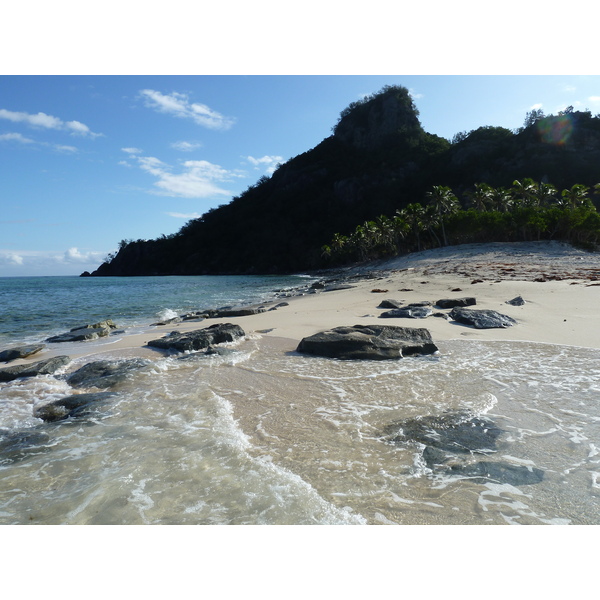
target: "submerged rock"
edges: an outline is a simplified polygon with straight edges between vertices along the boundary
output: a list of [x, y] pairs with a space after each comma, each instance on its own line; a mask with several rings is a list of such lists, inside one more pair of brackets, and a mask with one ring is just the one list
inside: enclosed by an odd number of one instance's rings
[[304, 338], [297, 347], [298, 352], [333, 358], [378, 360], [395, 359], [417, 354], [432, 354], [438, 350], [437, 346], [433, 343], [429, 330], [421, 328], [409, 328], [392, 326], [362, 325], [357, 325], [349, 327], [339, 327]]
[[489, 483], [491, 482], [516, 486], [523, 485], [530, 485], [540, 483], [544, 477], [544, 471], [538, 468], [516, 465], [505, 462], [480, 461], [472, 464], [454, 465], [450, 468], [450, 473], [467, 477], [471, 480], [477, 483]]
[[153, 364], [152, 361], [138, 358], [119, 361], [112, 361], [102, 360], [88, 363], [66, 377], [66, 382], [74, 387], [81, 388], [94, 387], [102, 389], [113, 387], [122, 382], [128, 379], [133, 372], [138, 371]]
[[11, 348], [0, 352], [0, 362], [9, 362], [18, 359], [22, 358], [26, 358], [41, 351], [41, 350], [45, 348], [45, 344], [40, 344], [36, 345], [32, 345]]
[[72, 417], [77, 417], [86, 416], [93, 412], [93, 408], [104, 402], [117, 394], [110, 392], [99, 392], [97, 393], [86, 393], [67, 396], [40, 406], [36, 406], [33, 411], [33, 416], [41, 419], [46, 422], [53, 422], [66, 419]]
[[450, 313], [450, 317], [457, 322], [473, 326], [478, 329], [493, 328], [505, 328], [516, 325], [517, 321], [510, 317], [493, 310], [477, 310], [460, 307], [455, 307]]
[[19, 431], [0, 430], [0, 464], [4, 464], [14, 462], [25, 458], [29, 456], [45, 452], [48, 448], [47, 444], [51, 440], [48, 434], [33, 430]]
[[49, 375], [54, 373], [59, 369], [67, 365], [72, 360], [67, 356], [58, 356], [31, 364], [8, 367], [0, 369], [0, 381], [6, 382], [25, 377], [34, 377], [40, 375]]
[[503, 432], [492, 421], [479, 417], [474, 417], [462, 411], [458, 411], [438, 415], [421, 417], [392, 424], [387, 429], [388, 433], [396, 431], [396, 435], [390, 440], [395, 443], [418, 442], [439, 450], [447, 452], [468, 453], [490, 451], [494, 451], [496, 447], [496, 440]]
[[187, 332], [172, 332], [165, 337], [149, 341], [148, 345], [152, 347], [171, 350], [176, 350], [180, 352], [201, 350], [213, 345], [226, 342], [231, 342], [245, 336], [245, 332], [239, 325], [228, 323], [216, 324], [203, 329]]

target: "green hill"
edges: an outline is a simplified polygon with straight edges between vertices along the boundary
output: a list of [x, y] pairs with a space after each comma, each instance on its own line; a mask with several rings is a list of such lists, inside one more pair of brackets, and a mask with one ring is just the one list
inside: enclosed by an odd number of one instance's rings
[[337, 234], [350, 235], [360, 224], [384, 215], [391, 215], [413, 203], [424, 203], [432, 186], [449, 186], [465, 207], [475, 184], [484, 182], [494, 187], [510, 186], [515, 179], [531, 178], [541, 182], [551, 182], [558, 188], [569, 188], [575, 184], [592, 186], [600, 180], [600, 117], [570, 109], [559, 115], [546, 117], [535, 112], [528, 114], [525, 126], [516, 132], [499, 127], [483, 126], [469, 133], [458, 134], [452, 142], [424, 131], [418, 119], [419, 114], [407, 89], [399, 86], [391, 86], [345, 108], [330, 135], [314, 148], [291, 159], [277, 169], [270, 178], [264, 177], [228, 204], [212, 210], [184, 225], [178, 233], [156, 239], [122, 242], [118, 253], [93, 272], [94, 276], [231, 274], [293, 272], [326, 266], [322, 248]]

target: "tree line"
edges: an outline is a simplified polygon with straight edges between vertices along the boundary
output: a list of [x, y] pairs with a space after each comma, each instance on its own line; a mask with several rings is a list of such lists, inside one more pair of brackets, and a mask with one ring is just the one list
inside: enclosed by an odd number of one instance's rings
[[537, 182], [530, 178], [520, 180], [514, 180], [511, 187], [494, 187], [486, 183], [477, 183], [459, 199], [448, 186], [436, 185], [427, 192], [423, 201], [410, 203], [391, 216], [383, 215], [358, 225], [349, 235], [335, 234], [329, 244], [322, 246], [322, 256], [331, 266], [392, 256], [441, 246], [480, 242], [503, 241], [507, 242], [522, 241], [557, 240], [565, 241], [595, 251], [600, 243], [600, 216], [592, 198], [600, 195], [600, 182], [591, 187], [579, 183], [561, 190], [549, 183]]

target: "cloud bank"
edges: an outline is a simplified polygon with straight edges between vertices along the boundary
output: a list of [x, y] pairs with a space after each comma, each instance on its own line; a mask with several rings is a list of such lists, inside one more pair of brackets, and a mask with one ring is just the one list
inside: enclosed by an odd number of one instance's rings
[[103, 135], [91, 131], [88, 126], [76, 120], [68, 121], [64, 121], [54, 116], [41, 112], [34, 114], [23, 112], [10, 111], [5, 109], [0, 109], [0, 119], [4, 119], [17, 123], [23, 123], [33, 128], [65, 131], [73, 135], [85, 136], [93, 138]]

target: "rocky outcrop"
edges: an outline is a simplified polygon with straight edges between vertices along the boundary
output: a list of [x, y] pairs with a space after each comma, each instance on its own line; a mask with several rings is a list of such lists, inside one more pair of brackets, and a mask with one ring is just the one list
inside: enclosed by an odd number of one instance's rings
[[228, 323], [216, 324], [203, 329], [187, 332], [178, 332], [174, 331], [162, 338], [149, 341], [148, 345], [152, 347], [168, 350], [175, 350], [180, 352], [201, 350], [217, 344], [234, 341], [245, 336], [245, 332], [239, 325]]
[[48, 450], [49, 446], [50, 436], [45, 433], [29, 429], [31, 430], [17, 431], [0, 430], [0, 464], [12, 463], [32, 455], [39, 454]]
[[478, 329], [495, 328], [506, 328], [516, 325], [517, 321], [510, 317], [493, 310], [479, 310], [457, 307], [450, 312], [450, 318], [460, 323], [472, 326]]
[[39, 352], [45, 348], [45, 345], [41, 344], [33, 345], [17, 347], [8, 349], [0, 352], [0, 362], [9, 362], [17, 359], [26, 358], [35, 354]]
[[432, 340], [430, 333], [427, 329], [390, 326], [365, 325], [356, 325], [349, 327], [339, 327], [304, 338], [297, 347], [297, 351], [301, 353], [348, 360], [360, 359], [375, 360], [397, 359], [407, 356], [419, 354], [431, 354], [439, 350]]
[[108, 336], [116, 326], [112, 320], [107, 320], [94, 324], [90, 324], [74, 328], [68, 332], [55, 336], [50, 337], [45, 341], [52, 343], [56, 343], [80, 341], [86, 341]]
[[87, 416], [95, 411], [92, 410], [117, 394], [110, 392], [100, 392], [96, 393], [86, 393], [67, 396], [48, 403], [35, 407], [33, 411], [33, 416], [41, 419], [46, 422], [53, 422], [78, 417]]
[[0, 369], [0, 381], [5, 382], [12, 381], [19, 378], [32, 377], [40, 375], [49, 375], [54, 373], [61, 368], [67, 365], [72, 360], [67, 356], [58, 356], [27, 365], [12, 366]]
[[78, 388], [94, 388], [105, 389], [114, 387], [128, 379], [132, 373], [136, 372], [153, 365], [152, 361], [138, 358], [118, 361], [113, 361], [103, 360], [90, 362], [80, 368], [67, 376], [66, 380], [69, 385]]

